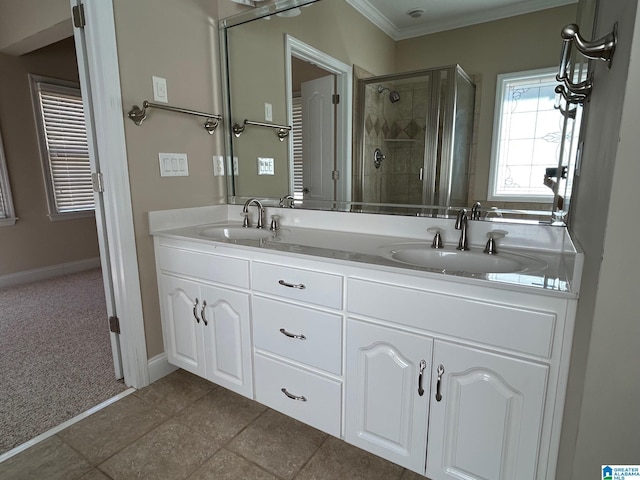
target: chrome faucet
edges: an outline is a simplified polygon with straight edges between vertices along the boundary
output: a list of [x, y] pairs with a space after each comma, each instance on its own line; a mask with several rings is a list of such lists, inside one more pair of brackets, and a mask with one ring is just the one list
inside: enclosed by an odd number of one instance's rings
[[467, 210], [463, 207], [458, 213], [456, 218], [455, 227], [453, 227], [457, 230], [461, 230], [461, 233], [457, 250], [464, 251], [469, 250], [468, 244], [467, 231], [468, 221]]
[[281, 208], [286, 207], [290, 208], [294, 208], [294, 197], [290, 194], [283, 196], [280, 200], [279, 205]]
[[250, 225], [248, 207], [254, 204], [257, 206], [258, 210], [257, 228], [262, 229], [264, 225], [264, 217], [265, 211], [263, 206], [259, 200], [252, 198], [245, 202], [243, 209], [244, 220], [243, 223], [243, 227], [249, 227]]
[[480, 215], [480, 210], [482, 206], [480, 202], [476, 201], [473, 205], [471, 211], [471, 220], [480, 220], [481, 216]]

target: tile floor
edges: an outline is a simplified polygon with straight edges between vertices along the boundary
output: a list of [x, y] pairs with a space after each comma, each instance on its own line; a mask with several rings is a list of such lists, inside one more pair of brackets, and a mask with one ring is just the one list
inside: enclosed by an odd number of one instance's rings
[[171, 480], [240, 479], [273, 480], [344, 480], [425, 480], [425, 478], [357, 448], [252, 401], [181, 370], [179, 370], [153, 384], [128, 396], [0, 464], [0, 480], [127, 480], [136, 479]]

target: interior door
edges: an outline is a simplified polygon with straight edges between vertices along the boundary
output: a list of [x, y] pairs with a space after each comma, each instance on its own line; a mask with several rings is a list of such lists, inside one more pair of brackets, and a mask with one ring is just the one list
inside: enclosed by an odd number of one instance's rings
[[313, 200], [334, 200], [335, 184], [333, 177], [335, 162], [335, 108], [333, 101], [335, 90], [335, 78], [332, 74], [317, 79], [302, 83], [301, 89], [302, 101], [303, 173], [303, 189], [304, 199]]
[[[97, 152], [94, 118], [86, 112], [93, 112], [92, 103], [91, 87], [89, 79], [86, 42], [83, 28], [74, 28], [74, 36], [79, 74], [80, 80], [87, 133], [87, 140], [92, 174], [95, 176], [100, 170], [100, 164]], [[96, 191], [96, 185], [94, 185], [95, 215], [105, 296], [106, 301], [107, 317], [105, 321], [105, 328], [109, 328], [109, 317], [117, 317], [113, 285], [113, 279], [106, 231], [107, 231], [104, 206], [102, 192]], [[110, 332], [113, 362], [116, 380], [124, 378], [119, 333]]]

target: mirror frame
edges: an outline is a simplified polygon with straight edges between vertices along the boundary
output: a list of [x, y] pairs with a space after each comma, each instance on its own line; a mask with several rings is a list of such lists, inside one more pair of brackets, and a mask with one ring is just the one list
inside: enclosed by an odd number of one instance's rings
[[[298, 7], [314, 4], [322, 0], [282, 0], [269, 3], [219, 21], [219, 44], [221, 64], [220, 70], [224, 113], [227, 120], [224, 124], [224, 146], [226, 161], [226, 170], [227, 204], [235, 205], [242, 204], [252, 197], [235, 195], [235, 179], [233, 174], [232, 141], [231, 89], [229, 74], [228, 43], [227, 29]], [[305, 202], [304, 205], [295, 207], [306, 210], [319, 210], [411, 216], [428, 216], [442, 218], [453, 218], [461, 207], [430, 205], [415, 205], [359, 202], [325, 201]], [[484, 214], [493, 213], [497, 215], [484, 220], [507, 223], [548, 224], [556, 226], [566, 226], [567, 210], [560, 218], [555, 215], [559, 199], [559, 193], [557, 187], [554, 192], [554, 197], [549, 211], [500, 208], [483, 208]], [[576, 135], [580, 136], [585, 122], [582, 122], [577, 130], [573, 124], [571, 138], [561, 144], [559, 156], [559, 165], [564, 161], [566, 155], [576, 154], [571, 146], [581, 141]], [[277, 207], [281, 206], [281, 198], [257, 196], [264, 205]], [[588, 61], [581, 62], [574, 59], [574, 65], [579, 70], [590, 70]], [[574, 173], [576, 159], [569, 160], [570, 172]], [[578, 17], [580, 17], [580, 9], [585, 0], [578, 0]], [[565, 116], [564, 121], [564, 130], [571, 119]], [[561, 38], [558, 33], [558, 48], [561, 48]], [[501, 215], [514, 215], [510, 218]], [[353, 72], [355, 81], [357, 72]], [[353, 96], [357, 95], [354, 89]], [[287, 105], [288, 111], [291, 105]], [[582, 110], [582, 106], [576, 106]]]

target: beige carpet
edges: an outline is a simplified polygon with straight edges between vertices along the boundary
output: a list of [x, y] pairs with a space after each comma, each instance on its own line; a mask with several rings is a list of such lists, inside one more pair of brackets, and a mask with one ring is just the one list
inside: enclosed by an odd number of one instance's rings
[[125, 384], [115, 380], [101, 272], [97, 269], [20, 286], [0, 290], [0, 454], [11, 449], [125, 390]]

